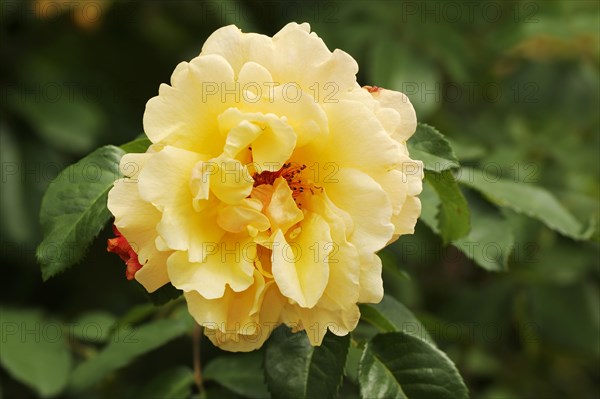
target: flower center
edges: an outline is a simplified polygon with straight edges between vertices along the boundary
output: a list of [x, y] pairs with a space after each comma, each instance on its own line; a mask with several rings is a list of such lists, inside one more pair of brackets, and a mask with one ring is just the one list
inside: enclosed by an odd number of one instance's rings
[[305, 192], [313, 194], [316, 192], [322, 192], [323, 188], [312, 183], [312, 182], [302, 178], [302, 173], [306, 168], [305, 164], [299, 164], [288, 162], [283, 165], [280, 169], [274, 172], [266, 171], [259, 173], [255, 173], [253, 177], [254, 181], [254, 187], [266, 184], [272, 185], [278, 177], [282, 177], [287, 181], [288, 185], [292, 191], [292, 197], [300, 209], [302, 204], [299, 200]]

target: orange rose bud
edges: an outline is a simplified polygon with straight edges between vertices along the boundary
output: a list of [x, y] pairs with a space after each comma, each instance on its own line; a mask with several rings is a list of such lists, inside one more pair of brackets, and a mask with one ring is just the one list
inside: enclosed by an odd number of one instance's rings
[[126, 278], [129, 280], [133, 280], [137, 271], [143, 266], [139, 263], [137, 253], [133, 249], [125, 237], [121, 235], [117, 228], [113, 224], [113, 232], [115, 233], [116, 237], [107, 240], [107, 251], [113, 253], [117, 254], [126, 265]]

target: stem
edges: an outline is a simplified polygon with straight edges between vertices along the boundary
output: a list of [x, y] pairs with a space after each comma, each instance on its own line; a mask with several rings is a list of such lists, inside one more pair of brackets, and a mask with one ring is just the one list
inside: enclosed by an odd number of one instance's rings
[[195, 324], [193, 332], [193, 358], [194, 376], [194, 380], [197, 387], [199, 393], [203, 391], [203, 384], [201, 368], [200, 347], [200, 343], [202, 335], [202, 326]]

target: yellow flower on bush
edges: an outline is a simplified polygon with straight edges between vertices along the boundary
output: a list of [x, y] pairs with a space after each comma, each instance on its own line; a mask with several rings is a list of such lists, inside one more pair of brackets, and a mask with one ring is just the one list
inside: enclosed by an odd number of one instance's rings
[[402, 234], [412, 233], [420, 211], [422, 163], [410, 159], [405, 142], [417, 128], [414, 110], [407, 97], [399, 92], [356, 84], [358, 66], [352, 57], [339, 49], [331, 52], [307, 24], [290, 23], [273, 37], [244, 33], [234, 26], [223, 27], [209, 37], [196, 59], [178, 64], [171, 77], [171, 85], [161, 84], [158, 96], [148, 101], [144, 117], [144, 129], [152, 144], [145, 154], [126, 154], [120, 164], [126, 178], [118, 180], [109, 194], [108, 207], [115, 217], [115, 225], [137, 253], [140, 266], [134, 276], [150, 293], [169, 282], [183, 291], [191, 313], [213, 343], [227, 350], [246, 351], [260, 347], [275, 327], [283, 323], [297, 330], [306, 330], [312, 345], [319, 345], [328, 329], [341, 336], [354, 329], [360, 317], [357, 302], [379, 302], [382, 296], [381, 261], [375, 253]]

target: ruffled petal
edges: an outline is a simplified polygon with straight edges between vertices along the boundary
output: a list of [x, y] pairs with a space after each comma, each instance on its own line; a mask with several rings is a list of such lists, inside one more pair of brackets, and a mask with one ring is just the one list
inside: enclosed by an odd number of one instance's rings
[[401, 211], [393, 217], [392, 221], [395, 227], [394, 234], [398, 235], [409, 234], [414, 234], [414, 229], [421, 212], [421, 203], [419, 198], [415, 197], [409, 196], [404, 203]]
[[270, 59], [274, 56], [272, 39], [264, 35], [253, 33], [244, 33], [237, 27], [233, 25], [228, 25], [217, 30], [208, 37], [202, 48], [201, 54], [205, 55], [212, 54], [216, 54], [225, 58], [230, 65], [237, 76], [243, 65], [250, 61], [253, 61], [263, 65], [270, 65]]
[[190, 262], [186, 253], [178, 250], [169, 257], [167, 263], [170, 280], [175, 287], [187, 292], [196, 291], [205, 298], [210, 299], [222, 298], [225, 293], [227, 284], [235, 293], [246, 290], [253, 282], [254, 259], [256, 255], [255, 243], [254, 245], [249, 238], [242, 238], [238, 235], [227, 234], [218, 242], [204, 242], [205, 261], [201, 262]]
[[360, 288], [358, 301], [362, 303], [379, 303], [383, 297], [382, 264], [381, 260], [377, 254], [373, 253], [363, 253], [360, 258]]
[[[381, 119], [391, 123], [391, 118], [395, 119], [391, 133], [393, 138], [400, 142], [404, 142], [410, 138], [415, 132], [417, 124], [417, 120], [415, 111], [408, 97], [404, 93], [386, 89], [380, 88], [370, 94], [378, 101], [382, 109], [378, 111], [378, 115]], [[396, 115], [393, 115], [390, 110], [396, 111]]]
[[298, 303], [300, 307], [312, 308], [322, 296], [329, 279], [329, 272], [328, 257], [333, 249], [329, 226], [323, 218], [315, 213], [309, 213], [302, 222], [302, 230], [298, 237], [288, 243], [280, 230], [276, 232], [273, 243], [272, 266], [272, 272], [276, 282], [282, 294]]
[[115, 217], [114, 224], [128, 241], [132, 248], [138, 256], [138, 261], [143, 267], [135, 273], [135, 278], [145, 287], [148, 292], [152, 292], [169, 282], [166, 266], [166, 259], [172, 252], [162, 252], [157, 249], [154, 242], [157, 234], [156, 227], [160, 220], [161, 214], [153, 205], [143, 201], [139, 195], [137, 183], [130, 179], [118, 179], [108, 195], [107, 207]]
[[318, 307], [310, 309], [305, 309], [298, 306], [288, 306], [284, 311], [283, 317], [288, 321], [285, 323], [292, 327], [295, 331], [302, 330], [306, 330], [307, 336], [312, 346], [320, 346], [328, 329], [336, 335], [341, 336], [347, 335], [351, 331], [355, 329], [360, 317], [359, 307], [355, 304], [347, 309], [333, 311]]
[[[310, 149], [317, 154], [323, 151], [315, 161], [317, 163], [324, 161], [335, 164], [338, 168], [350, 167], [369, 172], [378, 172], [391, 169], [399, 164], [401, 154], [398, 142], [392, 139], [372, 112], [362, 103], [351, 101], [341, 101], [336, 104], [327, 104], [326, 108], [330, 124], [330, 138], [326, 146], [321, 149]], [[324, 175], [328, 172], [323, 170]]]
[[217, 222], [223, 230], [233, 233], [240, 233], [245, 232], [255, 237], [257, 233], [265, 231], [270, 228], [270, 223], [268, 218], [261, 212], [262, 208], [262, 203], [258, 200], [249, 198], [245, 198], [238, 205], [228, 205], [223, 207], [218, 211]]
[[303, 212], [297, 207], [292, 195], [292, 191], [289, 187], [285, 179], [280, 177], [276, 179], [273, 185], [272, 184], [273, 190], [265, 210], [265, 214], [269, 218], [271, 225], [273, 231], [280, 230], [285, 234], [289, 228], [303, 220], [304, 216]]
[[318, 306], [329, 310], [336, 311], [349, 308], [355, 305], [359, 296], [359, 281], [361, 266], [357, 248], [347, 240], [346, 235], [351, 231], [351, 227], [346, 224], [342, 212], [324, 195], [315, 195], [305, 202], [305, 209], [318, 214], [323, 217], [330, 227], [332, 241], [324, 245], [332, 249], [327, 258], [330, 273], [328, 283], [320, 300]]
[[205, 327], [219, 330], [223, 332], [247, 333], [251, 334], [255, 332], [252, 326], [247, 325], [255, 321], [258, 312], [254, 311], [255, 305], [260, 305], [264, 293], [265, 283], [264, 278], [256, 271], [252, 277], [252, 283], [244, 291], [236, 292], [229, 288], [224, 291], [222, 297], [209, 299], [204, 296], [196, 290], [187, 291], [184, 293], [190, 313], [199, 324]]
[[271, 281], [265, 284], [261, 300], [253, 303], [253, 308], [260, 308], [260, 311], [256, 316], [253, 312], [254, 319], [248, 323], [244, 324], [240, 323], [240, 328], [233, 328], [227, 331], [217, 328], [213, 324], [213, 328], [205, 327], [205, 334], [211, 341], [215, 345], [225, 350], [236, 352], [247, 352], [260, 348], [273, 331], [280, 323], [279, 321], [281, 312], [286, 302], [285, 298], [281, 295], [273, 281]]
[[296, 144], [296, 135], [293, 129], [281, 118], [274, 114], [251, 113], [243, 112], [236, 108], [231, 108], [218, 117], [221, 131], [228, 135], [224, 150], [225, 154], [231, 157], [237, 156], [243, 150], [251, 146], [253, 163], [259, 171], [277, 171], [289, 159]]
[[326, 139], [329, 134], [328, 118], [322, 107], [314, 97], [307, 91], [294, 82], [291, 82], [283, 85], [276, 86], [270, 89], [265, 88], [262, 92], [262, 97], [258, 100], [253, 102], [249, 102], [243, 105], [244, 109], [249, 112], [260, 112], [266, 109], [283, 119], [293, 130], [296, 134], [297, 138], [296, 147], [301, 147], [313, 141], [321, 143]]
[[394, 226], [391, 222], [392, 208], [389, 196], [375, 180], [367, 174], [355, 169], [342, 168], [337, 172], [336, 177], [337, 182], [325, 183], [324, 188], [326, 194], [336, 206], [347, 212], [351, 217], [354, 223], [354, 229], [349, 237], [349, 241], [355, 245], [362, 252], [375, 252], [383, 248], [391, 238], [394, 231]]
[[196, 212], [193, 205], [193, 197], [190, 188], [189, 180], [194, 166], [203, 158], [199, 154], [173, 147], [166, 147], [154, 155], [147, 162], [140, 175], [138, 184], [141, 198], [151, 203], [162, 212], [161, 219], [156, 228], [161, 238], [170, 249], [175, 250], [187, 251], [191, 262], [203, 261], [204, 257], [204, 243], [210, 243], [219, 242], [224, 233], [216, 224], [217, 210], [215, 206], [209, 206], [202, 212]]
[[152, 142], [168, 144], [214, 156], [219, 155], [223, 145], [224, 139], [218, 135], [217, 116], [230, 106], [227, 101], [235, 100], [235, 96], [225, 96], [226, 90], [231, 90], [234, 84], [234, 76], [232, 68], [224, 58], [217, 55], [202, 55], [185, 64], [180, 64], [176, 75], [172, 82], [172, 86], [162, 84], [159, 89], [159, 95], [151, 99], [147, 102], [143, 120], [145, 132]]

